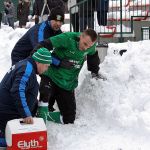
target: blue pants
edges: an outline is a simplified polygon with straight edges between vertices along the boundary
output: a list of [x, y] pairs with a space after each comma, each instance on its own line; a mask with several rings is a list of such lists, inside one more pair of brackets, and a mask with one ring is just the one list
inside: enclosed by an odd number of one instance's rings
[[5, 136], [5, 135], [0, 129], [0, 147], [7, 147]]

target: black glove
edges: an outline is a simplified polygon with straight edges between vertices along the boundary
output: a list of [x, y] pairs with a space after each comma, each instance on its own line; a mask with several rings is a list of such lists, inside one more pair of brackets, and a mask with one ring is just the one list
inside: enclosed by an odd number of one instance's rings
[[35, 52], [39, 49], [43, 47], [43, 46], [39, 44], [30, 52], [30, 56], [32, 56], [34, 53]]
[[108, 79], [103, 75], [99, 73], [91, 73], [93, 79], [94, 77], [96, 80], [101, 79], [105, 80], [104, 81]]
[[52, 65], [58, 68], [60, 67], [68, 69], [70, 69], [74, 67], [74, 63], [69, 61], [68, 59], [60, 59], [53, 51], [52, 56]]
[[42, 41], [36, 45], [36, 47], [31, 51], [30, 55], [34, 55], [32, 54], [37, 51], [39, 48], [44, 47], [48, 49], [48, 50], [52, 50], [53, 48], [51, 41], [49, 39], [45, 39], [47, 40]]
[[74, 63], [69, 61], [66, 59], [62, 60], [61, 59], [59, 66], [67, 69], [72, 69], [74, 67]]
[[49, 39], [45, 39], [45, 40], [40, 42], [38, 45], [42, 45], [40, 46], [47, 48], [48, 50], [52, 50], [53, 48], [53, 46], [50, 40]]

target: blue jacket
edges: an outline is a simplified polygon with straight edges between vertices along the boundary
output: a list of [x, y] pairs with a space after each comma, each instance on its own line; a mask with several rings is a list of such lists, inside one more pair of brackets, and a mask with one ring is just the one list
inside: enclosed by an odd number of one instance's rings
[[23, 36], [16, 44], [13, 49], [11, 55], [12, 65], [13, 65], [19, 61], [24, 59], [28, 57], [29, 56], [31, 52], [39, 42], [43, 41], [43, 40], [48, 38], [59, 34], [63, 32], [61, 30], [55, 31], [51, 28], [50, 21], [46, 21], [44, 22], [43, 22], [34, 26], [27, 31]]
[[30, 116], [34, 116], [36, 111], [38, 101], [37, 100], [38, 91], [39, 87], [36, 76], [37, 72], [37, 68], [36, 64], [32, 58], [28, 58], [24, 60], [11, 67], [11, 68], [6, 74], [2, 80], [0, 84], [0, 128], [1, 126], [1, 122], [3, 121], [5, 122], [11, 119], [8, 118], [14, 119], [17, 118], [24, 118]]

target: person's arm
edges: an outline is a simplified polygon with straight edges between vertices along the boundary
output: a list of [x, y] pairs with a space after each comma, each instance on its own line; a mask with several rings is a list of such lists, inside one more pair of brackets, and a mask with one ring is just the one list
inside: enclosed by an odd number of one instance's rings
[[10, 90], [11, 95], [13, 100], [14, 100], [14, 103], [15, 107], [22, 118], [32, 117], [32, 115], [29, 108], [27, 104], [27, 99], [26, 95], [28, 83], [30, 80], [32, 72], [32, 66], [28, 61], [27, 65], [23, 66], [17, 70], [16, 75], [14, 81], [11, 82], [13, 82], [12, 87]]
[[64, 49], [68, 47], [68, 44], [70, 44], [69, 42], [71, 38], [75, 39], [76, 37], [80, 35], [80, 33], [66, 32], [67, 33], [62, 33], [55, 36], [49, 37], [51, 38], [46, 39], [43, 41], [39, 42], [39, 45], [38, 43], [37, 48], [39, 47], [43, 47], [41, 46], [48, 48], [46, 49], [52, 50], [54, 48], [59, 48], [63, 49], [62, 48]]
[[[73, 63], [66, 60], [59, 60], [61, 59], [56, 56], [52, 54], [52, 64], [57, 67], [61, 67], [69, 69], [73, 67]], [[50, 50], [54, 49], [53, 48], [53, 45], [50, 39], [47, 39], [39, 43], [36, 47], [32, 52], [31, 55], [36, 51], [38, 51], [36, 50], [42, 47], [44, 47]], [[59, 45], [58, 43], [59, 47], [61, 44]]]
[[[49, 39], [45, 39], [47, 40], [42, 41], [39, 43], [37, 45], [33, 50], [30, 55], [33, 55], [34, 51], [35, 52], [40, 48], [44, 47], [48, 49], [48, 50], [52, 50], [53, 48], [53, 46], [50, 40]], [[54, 56], [52, 56], [52, 63], [53, 65], [58, 67], [58, 65], [59, 67], [61, 63], [60, 59], [59, 59]]]
[[98, 74], [100, 68], [99, 67], [100, 61], [97, 50], [95, 53], [96, 54], [91, 55], [87, 55], [87, 62], [88, 70], [92, 72], [93, 73]]
[[100, 66], [99, 68], [100, 60], [98, 54], [98, 53], [96, 50], [94, 53], [87, 55], [87, 66], [89, 71], [91, 71], [92, 78], [100, 79], [107, 80], [107, 78], [103, 75], [100, 73], [99, 74]]
[[[31, 55], [38, 49], [42, 47], [44, 47], [50, 50], [53, 50], [53, 48], [64, 48], [68, 45], [68, 41], [69, 37], [64, 33], [60, 34], [56, 36], [51, 37], [45, 40], [40, 42], [34, 49], [31, 54]], [[70, 62], [66, 60], [62, 60], [56, 56], [52, 56], [52, 63], [54, 66], [66, 68], [68, 69], [73, 67], [73, 66], [72, 62]]]
[[40, 48], [44, 47], [48, 49], [49, 51], [53, 49], [53, 46], [50, 40], [49, 39], [45, 39], [45, 40], [40, 42], [36, 45], [34, 49], [31, 53], [31, 55], [35, 52]]

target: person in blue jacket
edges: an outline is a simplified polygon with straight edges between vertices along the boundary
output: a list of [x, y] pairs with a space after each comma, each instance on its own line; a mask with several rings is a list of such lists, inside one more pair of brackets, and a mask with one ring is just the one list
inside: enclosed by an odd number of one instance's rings
[[[11, 56], [12, 65], [13, 65], [19, 61], [24, 59], [28, 57], [33, 49], [34, 49], [39, 42], [43, 41], [43, 40], [48, 38], [62, 33], [61, 29], [59, 28], [62, 26], [64, 19], [64, 11], [59, 7], [57, 7], [51, 11], [51, 15], [50, 15], [48, 20], [39, 24], [34, 25], [34, 26], [27, 31], [19, 40], [14, 47], [12, 51]], [[53, 57], [52, 63], [55, 65], [58, 65], [59, 61]]]
[[0, 147], [4, 147], [6, 146], [5, 135], [5, 129], [7, 122], [8, 121], [13, 119], [22, 118], [24, 123], [31, 124], [33, 124], [33, 116], [35, 116], [37, 109], [38, 102], [37, 98], [39, 87], [39, 85], [37, 79], [36, 74], [41, 74], [47, 70], [50, 65], [52, 61], [51, 54], [46, 48], [39, 48], [32, 56], [17, 63], [11, 67], [2, 80], [0, 84]]

